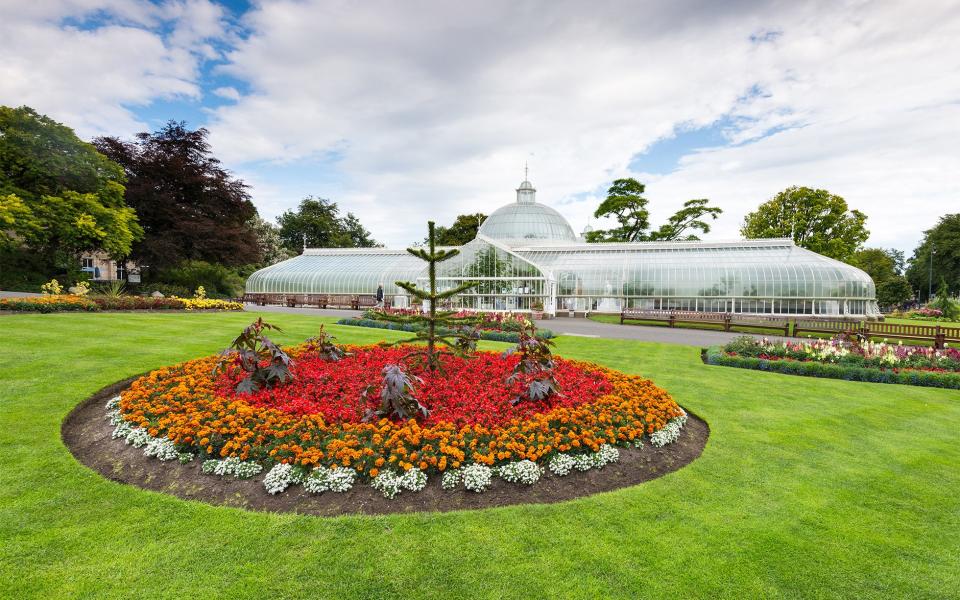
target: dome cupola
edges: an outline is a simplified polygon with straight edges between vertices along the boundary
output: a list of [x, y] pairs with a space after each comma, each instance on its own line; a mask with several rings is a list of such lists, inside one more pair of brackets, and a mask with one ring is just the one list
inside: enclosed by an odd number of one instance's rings
[[536, 190], [530, 181], [525, 179], [517, 189], [517, 200], [496, 210], [482, 222], [478, 233], [493, 239], [516, 240], [532, 239], [547, 240], [576, 241], [576, 235], [567, 221], [560, 213], [546, 205], [536, 202]]
[[517, 203], [535, 203], [536, 190], [529, 180], [524, 180], [517, 189]]

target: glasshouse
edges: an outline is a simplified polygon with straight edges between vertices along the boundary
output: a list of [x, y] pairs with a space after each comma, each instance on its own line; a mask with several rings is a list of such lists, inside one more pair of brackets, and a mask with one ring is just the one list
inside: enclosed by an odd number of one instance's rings
[[[562, 214], [536, 200], [536, 189], [526, 180], [517, 188], [517, 200], [493, 212], [482, 224], [476, 238], [460, 248], [460, 254], [438, 266], [437, 282], [444, 289], [469, 280], [479, 285], [458, 297], [454, 307], [487, 311], [542, 311], [547, 314], [617, 313], [628, 308], [776, 315], [804, 315], [872, 317], [879, 315], [873, 280], [859, 269], [796, 246], [790, 239], [741, 240], [730, 242], [683, 241], [620, 243], [589, 243], [577, 235]], [[426, 264], [403, 249], [307, 249], [299, 256], [255, 272], [246, 283], [247, 300], [264, 303], [369, 306], [379, 285], [383, 285], [386, 302], [395, 307], [408, 307], [412, 299], [394, 284], [398, 281], [426, 282]]]

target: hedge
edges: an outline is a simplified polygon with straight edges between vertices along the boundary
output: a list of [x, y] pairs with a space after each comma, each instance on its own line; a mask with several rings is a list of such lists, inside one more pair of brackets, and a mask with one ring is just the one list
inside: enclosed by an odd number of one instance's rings
[[[336, 324], [343, 325], [412, 332], [416, 332], [419, 328], [412, 324], [397, 323], [358, 318], [345, 318], [338, 320]], [[519, 342], [519, 334], [515, 332], [506, 332], [486, 330], [481, 330], [480, 337], [481, 340], [515, 343]], [[549, 339], [555, 336], [551, 330], [538, 330], [536, 335], [543, 339]], [[437, 333], [443, 335], [447, 335], [455, 333], [454, 331], [444, 328], [438, 328]]]
[[0, 298], [0, 311], [51, 313], [69, 311], [82, 311], [93, 312], [102, 311], [173, 310], [243, 310], [243, 304], [216, 299], [178, 298], [159, 298], [136, 296], [121, 296], [117, 297], [101, 296], [84, 297], [72, 295], [43, 295], [30, 297]]
[[813, 361], [773, 360], [729, 355], [724, 352], [721, 346], [713, 346], [704, 350], [704, 359], [707, 364], [721, 366], [758, 370], [785, 374], [875, 383], [898, 384], [954, 389], [960, 389], [960, 373], [952, 373], [912, 370], [902, 370], [898, 371], [875, 368], [848, 366]]

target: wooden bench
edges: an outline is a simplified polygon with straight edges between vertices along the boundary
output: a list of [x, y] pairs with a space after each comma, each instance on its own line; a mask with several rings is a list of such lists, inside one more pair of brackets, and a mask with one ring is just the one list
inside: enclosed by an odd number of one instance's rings
[[375, 296], [370, 296], [365, 295], [357, 297], [356, 302], [355, 309], [369, 308], [376, 307], [378, 303]]
[[862, 333], [866, 336], [883, 337], [919, 341], [932, 341], [935, 349], [943, 349], [947, 343], [955, 343], [960, 342], [960, 327], [944, 327], [937, 325], [925, 325], [882, 323], [866, 323], [863, 328]]
[[703, 323], [724, 325], [726, 330], [729, 317], [726, 313], [712, 313], [687, 311], [625, 309], [621, 312], [620, 319], [621, 325], [627, 320], [662, 321], [668, 323], [668, 326], [673, 327], [678, 323]]
[[669, 321], [670, 319], [671, 311], [648, 310], [634, 309], [626, 309], [621, 312], [620, 319], [620, 323], [622, 324], [627, 320], [665, 321]]
[[782, 330], [784, 336], [789, 336], [790, 332], [790, 319], [783, 317], [773, 317], [735, 314], [731, 316], [730, 324], [725, 327], [725, 330], [729, 331], [731, 326], [743, 328], [770, 329]]

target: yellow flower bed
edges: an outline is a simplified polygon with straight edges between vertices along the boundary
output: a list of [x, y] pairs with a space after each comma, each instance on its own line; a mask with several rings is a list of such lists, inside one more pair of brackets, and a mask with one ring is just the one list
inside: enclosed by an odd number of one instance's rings
[[242, 303], [224, 300], [205, 298], [186, 298], [172, 297], [183, 303], [185, 310], [244, 310], [244, 307]]

